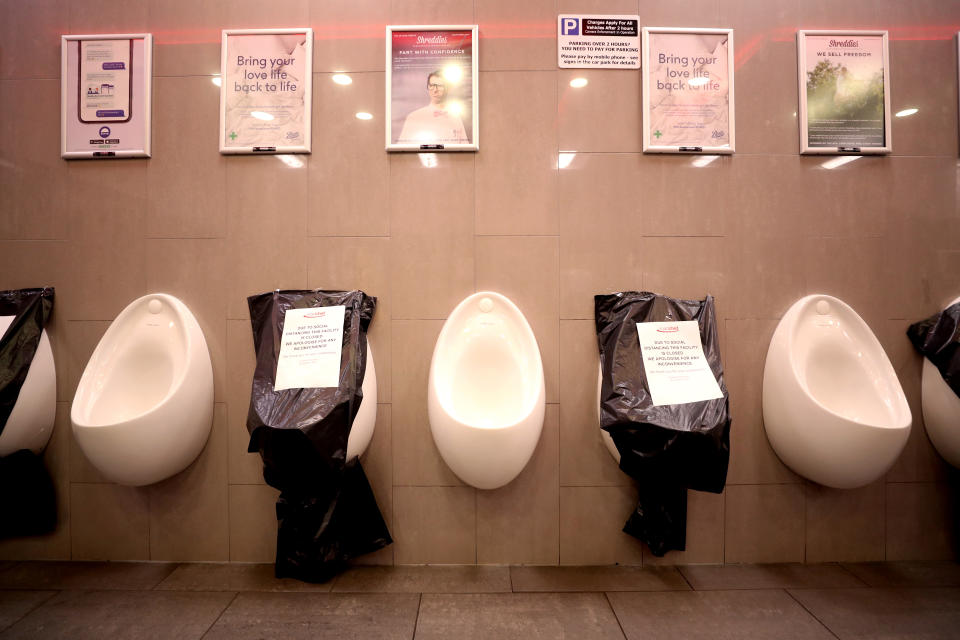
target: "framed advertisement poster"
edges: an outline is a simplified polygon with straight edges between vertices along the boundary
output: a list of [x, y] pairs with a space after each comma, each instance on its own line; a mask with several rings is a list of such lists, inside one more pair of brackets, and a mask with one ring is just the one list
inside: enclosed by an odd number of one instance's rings
[[116, 157], [150, 157], [151, 148], [152, 34], [106, 34], [102, 35], [61, 35], [61, 157], [68, 159]]
[[733, 35], [733, 29], [699, 29], [647, 27], [642, 30], [643, 112], [643, 151], [649, 153], [689, 153], [732, 154], [735, 149]]
[[313, 32], [311, 28], [286, 29], [222, 30], [219, 151], [224, 154], [311, 153]]
[[444, 25], [440, 26], [386, 26], [386, 150], [391, 151], [476, 151], [479, 147], [478, 106], [478, 70], [477, 25]]
[[835, 154], [842, 153], [875, 154], [890, 153], [892, 149], [891, 134], [888, 35], [887, 31], [858, 31], [800, 30], [797, 35], [798, 41], [800, 150], [801, 154]]

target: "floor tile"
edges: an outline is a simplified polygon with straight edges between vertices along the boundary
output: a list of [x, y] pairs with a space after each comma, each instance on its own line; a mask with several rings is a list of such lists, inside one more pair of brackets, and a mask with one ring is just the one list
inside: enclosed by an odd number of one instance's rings
[[656, 640], [674, 638], [686, 640], [728, 638], [737, 638], [791, 640], [830, 640], [834, 638], [821, 624], [786, 593], [780, 590], [755, 590], [747, 591], [683, 592], [663, 593], [610, 593], [608, 597], [628, 640]]
[[935, 587], [960, 586], [960, 564], [948, 561], [937, 561], [935, 562], [859, 563], [845, 563], [841, 565], [871, 587]]
[[226, 639], [233, 640], [277, 638], [286, 640], [332, 638], [339, 640], [364, 639], [411, 640], [416, 622], [419, 596], [411, 594], [281, 594], [241, 593], [205, 636], [204, 640]]
[[797, 564], [729, 565], [705, 565], [680, 567], [680, 571], [695, 590], [769, 589], [798, 588], [848, 588], [865, 586], [862, 582], [836, 564], [823, 564], [809, 565]]
[[513, 590], [517, 592], [580, 592], [603, 591], [650, 591], [689, 590], [689, 586], [680, 573], [674, 568], [660, 568], [625, 566], [587, 567], [554, 567], [550, 566], [536, 567], [532, 566], [522, 567], [510, 567]]
[[192, 563], [181, 565], [155, 588], [159, 590], [206, 591], [309, 591], [328, 592], [331, 586], [330, 582], [323, 584], [313, 584], [290, 578], [279, 579], [275, 577], [275, 564], [250, 564]]
[[57, 595], [1, 634], [0, 638], [28, 639], [32, 638], [76, 640], [108, 638], [112, 640], [133, 639], [139, 640], [176, 638], [182, 640], [199, 639], [236, 595], [232, 593], [198, 593], [107, 591], [64, 591]]
[[872, 588], [843, 590], [791, 590], [790, 594], [842, 640], [868, 639], [899, 640], [915, 640], [956, 639], [960, 626], [960, 589], [952, 588]]
[[35, 608], [55, 595], [55, 591], [5, 591], [0, 593], [0, 631], [4, 630], [15, 623]]
[[623, 635], [609, 604], [603, 594], [552, 594], [510, 594], [426, 595], [422, 597], [416, 632], [416, 640], [449, 639], [466, 640], [496, 638], [497, 640], [555, 638], [575, 638], [579, 640], [606, 639], [622, 639]]
[[509, 567], [485, 566], [370, 566], [352, 568], [339, 576], [333, 584], [333, 592], [424, 593], [472, 593], [507, 592], [511, 591], [510, 572]]
[[37, 562], [24, 562], [13, 568], [0, 573], [0, 589], [66, 589], [139, 590], [152, 589], [178, 567], [175, 563], [91, 562]]

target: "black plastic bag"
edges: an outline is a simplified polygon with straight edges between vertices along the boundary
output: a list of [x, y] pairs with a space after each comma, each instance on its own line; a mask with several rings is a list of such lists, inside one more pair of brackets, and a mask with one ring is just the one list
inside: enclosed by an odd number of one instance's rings
[[[709, 295], [703, 301], [675, 299], [648, 292], [624, 292], [595, 296], [595, 318], [602, 369], [601, 394], [601, 427], [610, 434], [621, 456], [620, 468], [637, 481], [640, 495], [637, 507], [623, 530], [646, 542], [655, 555], [660, 556], [670, 550], [682, 550], [685, 545], [686, 509], [686, 489], [720, 493], [724, 489], [729, 459], [729, 399], [723, 376], [713, 299]], [[697, 321], [703, 352], [722, 393], [721, 398], [696, 402], [655, 406], [650, 394], [636, 327], [636, 323]]]
[[960, 397], [960, 301], [938, 313], [910, 326], [907, 331], [907, 335], [917, 351], [927, 358], [936, 366], [944, 380], [956, 394]]
[[16, 402], [32, 361], [38, 348], [42, 332], [48, 321], [52, 312], [54, 301], [54, 288], [36, 288], [0, 292], [0, 316], [16, 316], [0, 338], [0, 433], [2, 433]]
[[[371, 490], [358, 460], [346, 461], [347, 443], [352, 423], [363, 399], [361, 388], [366, 362], [366, 334], [377, 300], [360, 291], [280, 290], [248, 298], [257, 359], [247, 423], [250, 439], [248, 451], [261, 453], [266, 483], [282, 491], [276, 508], [279, 523], [276, 568], [277, 577], [292, 577], [312, 582], [325, 581], [334, 575], [349, 558], [379, 549], [392, 542]], [[276, 391], [274, 387], [285, 317], [288, 309], [345, 306], [338, 387], [295, 388]]]

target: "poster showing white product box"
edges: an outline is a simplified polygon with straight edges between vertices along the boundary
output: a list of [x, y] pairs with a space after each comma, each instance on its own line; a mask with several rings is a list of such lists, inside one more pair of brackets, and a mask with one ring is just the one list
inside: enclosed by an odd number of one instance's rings
[[800, 153], [805, 154], [834, 154], [841, 153], [878, 154], [891, 152], [890, 88], [888, 54], [888, 36], [886, 31], [818, 31], [800, 30], [798, 34]]
[[692, 29], [648, 27], [643, 29], [643, 151], [649, 153], [695, 153], [728, 154], [735, 152], [733, 33], [732, 29]]
[[310, 28], [292, 29], [224, 30], [222, 34], [221, 57], [220, 152], [224, 154], [311, 153], [312, 70], [313, 32]]
[[150, 129], [152, 73], [152, 34], [106, 34], [102, 35], [66, 35], [61, 37], [61, 156], [65, 159], [123, 157], [149, 157], [151, 153]]
[[639, 33], [639, 15], [596, 15], [562, 14], [558, 16], [558, 67], [563, 68], [595, 68], [618, 69], [640, 68]]
[[721, 398], [722, 392], [704, 354], [697, 321], [676, 322], [659, 322], [637, 323], [637, 327], [646, 376], [652, 400], [654, 406], [688, 403]]
[[339, 379], [345, 310], [345, 305], [324, 307], [286, 310], [284, 324], [274, 386], [275, 391], [294, 388], [326, 388], [339, 386]]

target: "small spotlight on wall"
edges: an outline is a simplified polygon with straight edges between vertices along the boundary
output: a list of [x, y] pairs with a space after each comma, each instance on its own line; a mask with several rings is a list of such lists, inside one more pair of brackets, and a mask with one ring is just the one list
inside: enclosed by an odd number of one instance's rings
[[342, 85], [349, 85], [352, 83], [352, 79], [349, 75], [345, 74], [336, 74], [332, 76], [332, 80], [337, 84]]
[[220, 76], [213, 76], [210, 81], [216, 86], [220, 88], [222, 84], [222, 80]]
[[576, 151], [560, 151], [558, 155], [558, 169], [565, 169], [570, 166], [574, 159], [576, 155]]
[[569, 83], [571, 87], [576, 88], [580, 88], [584, 87], [588, 84], [588, 80], [583, 77], [578, 77], [573, 79]]
[[900, 111], [895, 114], [896, 117], [906, 117], [917, 113], [919, 109], [915, 108], [909, 108]]
[[356, 118], [362, 120], [369, 120], [373, 119], [373, 115], [367, 112], [357, 112], [355, 115]]

